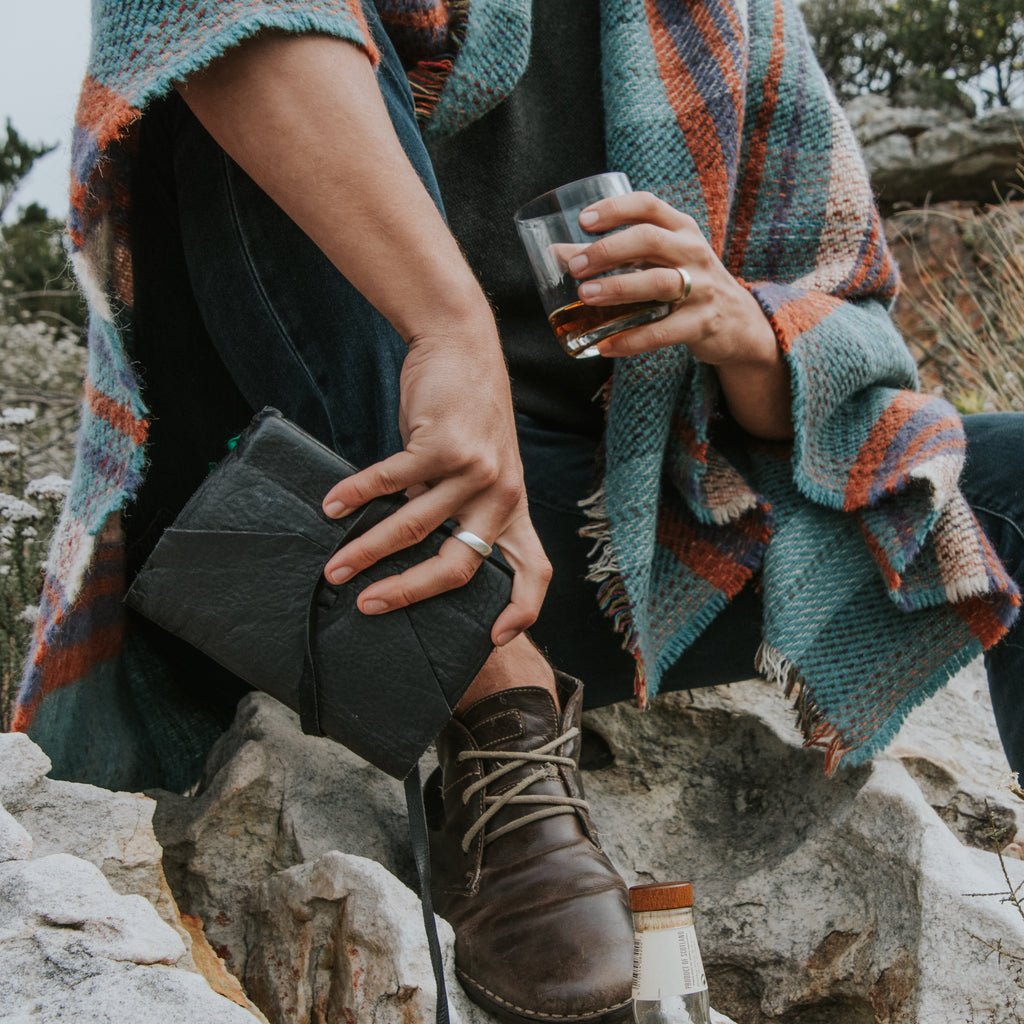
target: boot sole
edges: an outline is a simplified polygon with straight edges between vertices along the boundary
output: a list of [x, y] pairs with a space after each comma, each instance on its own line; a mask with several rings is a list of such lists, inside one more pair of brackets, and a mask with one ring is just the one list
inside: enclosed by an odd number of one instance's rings
[[578, 1014], [559, 1014], [534, 1011], [511, 1003], [477, 982], [457, 967], [457, 975], [470, 998], [507, 1024], [619, 1024], [632, 1018], [632, 998], [615, 1005]]

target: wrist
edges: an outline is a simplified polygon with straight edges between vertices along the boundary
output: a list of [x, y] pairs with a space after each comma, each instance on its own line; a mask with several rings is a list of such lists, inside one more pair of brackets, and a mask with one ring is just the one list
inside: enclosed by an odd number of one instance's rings
[[738, 371], [753, 372], [764, 371], [782, 363], [782, 353], [774, 329], [756, 298], [741, 282], [737, 282], [740, 286], [737, 296], [740, 305], [735, 321], [739, 326], [732, 336], [737, 340], [727, 359], [719, 363], [720, 368], [726, 367]]
[[415, 288], [406, 289], [404, 300], [391, 316], [393, 325], [409, 346], [425, 338], [466, 333], [471, 330], [496, 335], [492, 308], [475, 278], [467, 269], [450, 267], [436, 273], [424, 273], [418, 278]]
[[451, 292], [437, 296], [437, 301], [425, 303], [419, 310], [405, 317], [403, 325], [395, 325], [410, 350], [435, 343], [473, 353], [491, 349], [500, 353], [500, 343], [492, 309], [482, 291], [473, 281], [474, 287], [463, 292]]

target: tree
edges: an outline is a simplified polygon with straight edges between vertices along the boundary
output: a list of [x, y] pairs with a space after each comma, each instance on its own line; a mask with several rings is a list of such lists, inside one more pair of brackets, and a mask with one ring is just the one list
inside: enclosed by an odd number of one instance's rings
[[[63, 224], [37, 203], [32, 203], [19, 211], [17, 219], [0, 226], [0, 319], [53, 319], [80, 326], [85, 318], [82, 303], [69, 271], [61, 242]], [[7, 119], [6, 137], [0, 151], [0, 217], [8, 208], [18, 188], [37, 160], [54, 149], [53, 145], [27, 143]]]
[[6, 137], [0, 152], [0, 217], [2, 217], [19, 186], [32, 167], [36, 160], [55, 149], [55, 144], [45, 144], [33, 145], [25, 141], [14, 128], [9, 118], [6, 122]]
[[0, 226], [0, 320], [5, 314], [18, 319], [55, 318], [80, 326], [83, 321], [84, 311], [70, 272], [61, 241], [63, 225], [59, 219], [51, 217], [45, 209], [35, 202], [20, 211], [19, 219], [12, 223]]
[[983, 98], [986, 105], [1009, 106], [1024, 95], [1024, 11], [1017, 0], [808, 0], [802, 6], [818, 59], [839, 95], [848, 96], [866, 92], [880, 93], [895, 101], [908, 85], [934, 99], [961, 104], [964, 87]]

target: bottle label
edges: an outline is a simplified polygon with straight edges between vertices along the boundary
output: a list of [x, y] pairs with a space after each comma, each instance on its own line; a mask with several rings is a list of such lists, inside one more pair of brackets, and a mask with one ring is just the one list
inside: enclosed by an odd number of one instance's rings
[[636, 935], [634, 945], [633, 1000], [652, 1001], [704, 991], [707, 987], [706, 978], [693, 925], [641, 932]]

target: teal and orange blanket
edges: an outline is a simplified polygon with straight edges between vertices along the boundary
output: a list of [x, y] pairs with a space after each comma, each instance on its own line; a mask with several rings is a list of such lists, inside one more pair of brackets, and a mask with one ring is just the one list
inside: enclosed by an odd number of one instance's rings
[[[722, 410], [714, 373], [680, 347], [617, 362], [609, 395], [605, 484], [591, 505], [600, 599], [636, 657], [639, 698], [653, 696], [664, 671], [744, 585], [761, 585], [766, 609], [759, 668], [794, 689], [807, 738], [828, 748], [828, 767], [863, 760], [889, 742], [904, 717], [961, 666], [1004, 635], [1021, 600], [956, 487], [965, 445], [958, 417], [947, 403], [916, 392], [915, 366], [887, 314], [898, 284], [857, 146], [811, 52], [794, 0], [601, 0], [603, 96], [608, 164], [695, 218], [727, 267], [754, 293], [772, 325], [791, 371], [796, 437], [791, 447], [760, 444], [737, 433]], [[331, 33], [377, 55], [357, 0], [94, 0], [92, 51], [75, 129], [69, 247], [90, 306], [90, 369], [72, 491], [53, 544], [41, 614], [21, 691], [16, 727], [36, 734], [64, 777], [127, 785], [108, 760], [81, 753], [116, 714], [113, 687], [100, 685], [123, 661], [117, 517], [144, 474], [147, 413], [137, 374], [124, 353], [131, 329], [131, 266], [126, 214], [133, 130], [150, 101], [236, 43], [265, 27]], [[407, 68], [426, 136], [442, 141], [503, 100], [524, 70], [530, 47], [530, 0], [377, 0], [377, 9]], [[136, 727], [144, 728], [146, 709], [135, 709]]]

